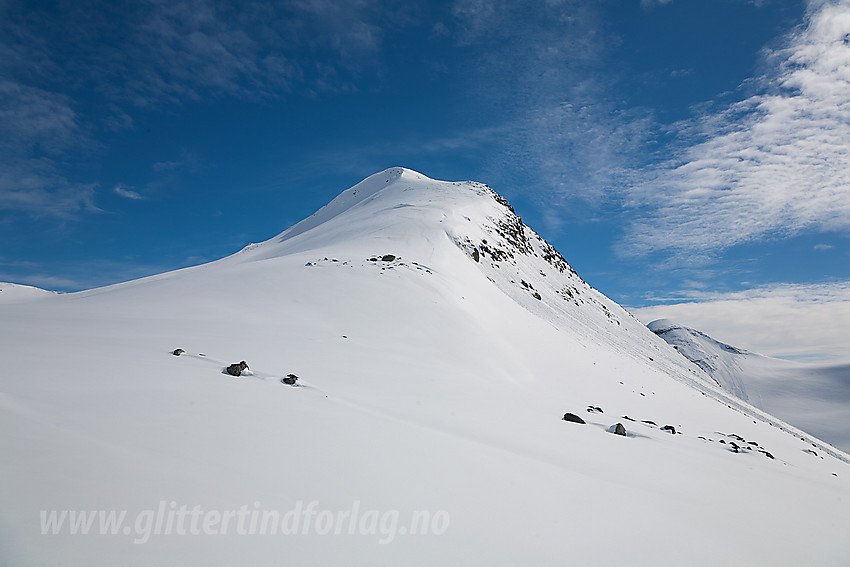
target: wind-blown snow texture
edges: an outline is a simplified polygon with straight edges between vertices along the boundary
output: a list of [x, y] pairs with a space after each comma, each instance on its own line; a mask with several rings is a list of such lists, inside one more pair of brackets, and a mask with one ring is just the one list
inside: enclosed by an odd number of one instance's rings
[[722, 343], [701, 332], [678, 324], [666, 318], [649, 323], [648, 328], [673, 346], [683, 355], [704, 370], [723, 389], [761, 409], [786, 421], [845, 451], [850, 449], [850, 366], [804, 364], [767, 357]]
[[[398, 167], [370, 177], [279, 236], [213, 263], [109, 287], [0, 306], [1, 415], [0, 563], [12, 565], [439, 565], [814, 565], [846, 565], [850, 559], [850, 468], [846, 455], [765, 414], [713, 384], [713, 380], [613, 302], [583, 282], [556, 251], [520, 222], [503, 199], [482, 184], [440, 182]], [[363, 509], [448, 512], [451, 521], [443, 535], [401, 535], [382, 546], [373, 535], [169, 535], [135, 545], [132, 535], [92, 536], [40, 535], [40, 510], [145, 510], [165, 501], [208, 509], [264, 508], [284, 511], [315, 499], [323, 510]], [[235, 378], [222, 373], [225, 365], [245, 359], [253, 375]], [[566, 411], [582, 415], [586, 425], [561, 420]], [[279, 383], [288, 373], [299, 375], [299, 388]], [[626, 437], [609, 433], [617, 422], [626, 425]]]

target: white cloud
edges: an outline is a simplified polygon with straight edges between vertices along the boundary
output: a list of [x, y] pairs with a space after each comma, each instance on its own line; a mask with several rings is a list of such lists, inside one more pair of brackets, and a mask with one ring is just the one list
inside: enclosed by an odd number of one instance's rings
[[809, 231], [850, 230], [850, 1], [811, 3], [805, 23], [788, 37], [784, 48], [768, 54], [773, 71], [761, 78], [759, 92], [717, 113], [703, 115], [696, 123], [679, 125], [683, 133], [694, 134], [692, 144], [679, 152], [674, 159], [648, 174], [628, 195], [627, 205], [644, 215], [629, 228], [623, 252], [642, 254], [662, 250], [681, 255], [718, 252], [741, 243], [786, 237]]
[[58, 173], [53, 161], [44, 158], [36, 159], [8, 158], [0, 161], [0, 210], [22, 211], [36, 217], [52, 216], [62, 218], [71, 218], [81, 211], [96, 212], [100, 210], [95, 204], [95, 185], [89, 184], [73, 183]]
[[658, 318], [670, 318], [682, 324], [702, 331], [726, 343], [770, 356], [836, 362], [850, 363], [850, 281], [820, 284], [782, 284], [766, 286], [740, 292], [722, 293], [698, 291], [686, 294], [686, 300], [670, 304], [629, 309], [641, 320], [646, 323]]
[[641, 6], [646, 9], [651, 8], [657, 6], [662, 6], [670, 3], [673, 0], [641, 0]]
[[122, 197], [134, 200], [138, 200], [143, 199], [142, 195], [135, 191], [122, 185], [118, 185], [114, 187], [113, 192], [118, 195]]

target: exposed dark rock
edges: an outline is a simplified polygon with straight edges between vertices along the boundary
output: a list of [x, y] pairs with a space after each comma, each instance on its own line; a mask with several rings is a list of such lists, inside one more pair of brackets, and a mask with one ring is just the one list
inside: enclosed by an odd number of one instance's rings
[[601, 407], [589, 405], [587, 409], [587, 411], [593, 413], [593, 412], [604, 413]]
[[613, 433], [617, 435], [626, 436], [627, 433], [625, 428], [622, 423], [618, 423], [613, 426], [612, 434]]
[[562, 420], [566, 421], [573, 422], [581, 424], [585, 424], [586, 422], [580, 417], [572, 413], [565, 413]]
[[171, 352], [175, 356], [179, 356], [185, 352], [183, 349], [178, 348]]
[[675, 427], [670, 425], [666, 425], [661, 428], [661, 429], [667, 431], [671, 432], [670, 433], [675, 435], [676, 433]]
[[367, 259], [367, 261], [372, 262], [377, 262], [378, 260], [378, 258], [376, 257], [371, 257]]
[[653, 425], [657, 425], [654, 421], [650, 420], [642, 420], [642, 422], [648, 424]]
[[539, 300], [543, 300], [542, 299], [541, 295], [537, 292], [534, 292], [532, 295], [535, 299]]
[[473, 261], [479, 262], [480, 260], [480, 254], [477, 248], [474, 248], [472, 254], [472, 258], [475, 260]]
[[762, 450], [759, 452], [762, 452], [766, 456], [771, 459], [775, 459], [773, 455], [766, 451]]
[[381, 260], [385, 262], [391, 262], [395, 260], [396, 256], [392, 254], [387, 254], [383, 256], [382, 255]]
[[241, 361], [240, 363], [236, 363], [232, 364], [226, 368], [226, 372], [231, 375], [236, 377], [241, 376], [243, 371], [249, 368], [245, 361]]
[[289, 374], [281, 380], [283, 384], [284, 383], [290, 385], [295, 385], [299, 377], [293, 374]]

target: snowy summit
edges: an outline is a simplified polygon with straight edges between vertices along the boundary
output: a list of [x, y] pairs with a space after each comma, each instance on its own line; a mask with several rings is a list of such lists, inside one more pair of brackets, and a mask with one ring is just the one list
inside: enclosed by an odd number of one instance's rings
[[584, 282], [554, 248], [523, 223], [503, 198], [481, 183], [436, 181], [407, 169], [393, 168], [371, 176], [280, 235], [212, 263], [98, 289], [0, 304], [0, 356], [8, 365], [0, 380], [2, 476], [0, 563], [14, 565], [208, 565], [212, 564], [411, 565], [551, 565], [574, 562], [596, 565], [847, 565], [850, 560], [850, 457], [751, 405], [727, 390], [607, 297]]

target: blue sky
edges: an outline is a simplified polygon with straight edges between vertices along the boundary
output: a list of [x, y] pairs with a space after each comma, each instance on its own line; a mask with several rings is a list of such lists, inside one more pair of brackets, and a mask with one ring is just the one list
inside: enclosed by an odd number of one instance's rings
[[399, 164], [438, 179], [483, 181], [507, 197], [528, 224], [556, 246], [586, 280], [645, 319], [666, 314], [739, 346], [789, 358], [850, 361], [850, 111], [850, 2], [818, 0], [589, 0], [416, 2], [300, 0], [275, 2], [145, 1], [120, 3], [0, 0], [0, 280], [66, 291], [89, 288], [213, 260], [279, 233], [364, 177]]

